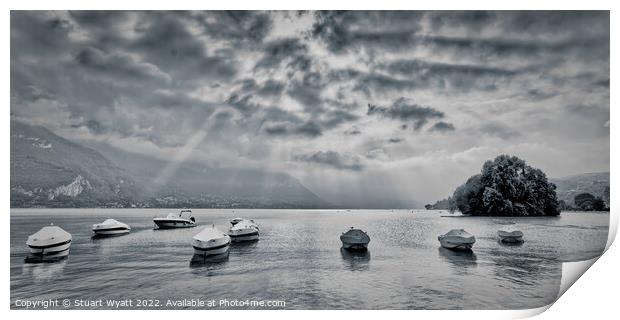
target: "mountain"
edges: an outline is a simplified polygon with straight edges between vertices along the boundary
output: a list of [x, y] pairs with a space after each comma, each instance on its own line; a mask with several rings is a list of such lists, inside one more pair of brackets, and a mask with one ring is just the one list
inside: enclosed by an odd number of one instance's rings
[[296, 179], [288, 174], [257, 169], [219, 168], [209, 166], [189, 160], [183, 163], [176, 163], [120, 150], [103, 143], [98, 143], [91, 146], [110, 159], [126, 168], [138, 185], [143, 186], [139, 196], [150, 199], [150, 206], [167, 207], [218, 207], [222, 208], [239, 207], [270, 208], [314, 208], [330, 206]]
[[32, 126], [16, 121], [11, 121], [11, 158], [10, 162], [11, 170], [11, 207], [20, 207], [45, 206], [53, 207], [126, 206], [133, 199], [136, 193], [136, 185], [126, 172], [96, 151], [65, 139], [40, 126]]
[[126, 207], [131, 206], [146, 207], [275, 208], [314, 208], [330, 206], [289, 174], [255, 169], [215, 168], [193, 162], [175, 163], [119, 150], [102, 143], [95, 143], [85, 146], [65, 139], [40, 126], [33, 126], [11, 120], [11, 207]]
[[609, 205], [610, 203], [610, 172], [599, 172], [597, 173], [586, 173], [560, 178], [553, 178], [549, 179], [557, 186], [556, 191], [559, 200], [564, 200], [569, 205], [574, 206], [574, 196], [581, 193], [589, 193], [595, 196], [600, 197]]

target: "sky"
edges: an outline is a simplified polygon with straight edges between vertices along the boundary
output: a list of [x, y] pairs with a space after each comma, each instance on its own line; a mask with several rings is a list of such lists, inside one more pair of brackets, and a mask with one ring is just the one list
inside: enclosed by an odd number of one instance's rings
[[479, 172], [483, 162], [503, 153], [519, 156], [553, 177], [609, 170], [610, 72], [610, 28], [608, 11], [591, 12], [393, 11], [316, 12], [204, 11], [176, 12], [11, 11], [11, 119], [44, 126], [62, 136], [76, 141], [104, 143], [119, 149], [176, 162], [191, 161], [214, 167], [255, 168], [290, 174], [322, 198], [333, 203], [352, 203], [380, 198], [427, 203], [446, 197], [470, 176]]

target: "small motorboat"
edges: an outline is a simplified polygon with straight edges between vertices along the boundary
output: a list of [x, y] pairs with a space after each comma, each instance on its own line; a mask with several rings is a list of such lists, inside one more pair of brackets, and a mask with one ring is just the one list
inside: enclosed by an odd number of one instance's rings
[[502, 242], [511, 243], [518, 243], [523, 241], [523, 232], [515, 229], [513, 228], [506, 228], [498, 230], [498, 235], [500, 239]]
[[222, 254], [227, 252], [231, 241], [230, 237], [222, 232], [213, 225], [209, 227], [207, 227], [193, 237], [192, 244], [194, 251], [195, 255], [207, 256], [216, 255]]
[[458, 250], [470, 250], [473, 246], [476, 240], [474, 236], [467, 232], [463, 229], [451, 229], [448, 233], [438, 236], [438, 239], [442, 247], [447, 249]]
[[30, 255], [26, 258], [27, 262], [36, 261], [44, 261], [58, 259], [68, 256], [72, 238], [71, 234], [59, 227], [52, 224], [39, 230], [39, 231], [28, 237], [26, 244], [27, 244], [30, 250]]
[[249, 220], [241, 219], [241, 220], [232, 225], [228, 233], [230, 237], [232, 242], [254, 241], [259, 239], [259, 228], [257, 224], [253, 220]]
[[240, 222], [241, 221], [245, 219], [238, 217], [236, 218], [234, 218], [230, 220], [231, 225], [233, 226]]
[[356, 229], [352, 227], [345, 232], [344, 231], [340, 237], [343, 248], [349, 250], [367, 250], [367, 247], [370, 241], [368, 234], [360, 229]]
[[103, 222], [92, 226], [92, 230], [96, 236], [108, 236], [124, 234], [129, 233], [131, 229], [130, 226], [114, 219], [108, 219]]
[[193, 216], [191, 210], [185, 209], [181, 210], [179, 214], [170, 213], [165, 217], [158, 217], [153, 219], [154, 222], [159, 229], [184, 228], [192, 227], [196, 226], [195, 218]]

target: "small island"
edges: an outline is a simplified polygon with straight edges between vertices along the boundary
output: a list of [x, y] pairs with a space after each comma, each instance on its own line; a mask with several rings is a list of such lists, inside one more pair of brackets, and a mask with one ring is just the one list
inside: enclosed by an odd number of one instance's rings
[[539, 169], [530, 166], [523, 160], [515, 156], [505, 155], [500, 155], [494, 159], [485, 162], [480, 173], [470, 177], [464, 184], [456, 188], [452, 196], [445, 200], [440, 201], [452, 212], [459, 210], [463, 215], [478, 216], [556, 216], [560, 214], [560, 203], [557, 197], [555, 184], [549, 182], [545, 173]]

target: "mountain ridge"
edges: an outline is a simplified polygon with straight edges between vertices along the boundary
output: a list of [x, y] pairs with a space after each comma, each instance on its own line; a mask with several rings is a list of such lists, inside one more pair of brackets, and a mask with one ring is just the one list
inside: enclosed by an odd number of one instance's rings
[[104, 148], [99, 145], [87, 146], [64, 138], [43, 127], [11, 120], [11, 207], [182, 207], [233, 208], [247, 207], [266, 208], [309, 208], [324, 207], [329, 205], [289, 174], [268, 172], [255, 169], [225, 169], [202, 166], [196, 163], [180, 163], [169, 179], [158, 185], [153, 178], [170, 164], [166, 161], [125, 152], [112, 147]]

